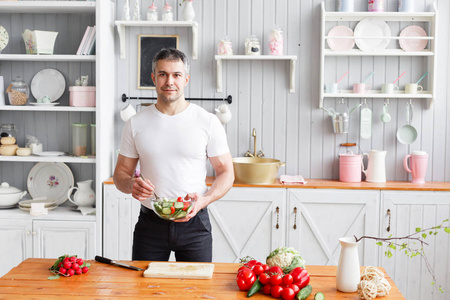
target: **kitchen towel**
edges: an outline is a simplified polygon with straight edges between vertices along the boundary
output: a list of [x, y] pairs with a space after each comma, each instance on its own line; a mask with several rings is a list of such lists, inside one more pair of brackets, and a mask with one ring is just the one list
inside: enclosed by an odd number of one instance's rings
[[292, 184], [290, 185], [299, 184], [305, 184], [307, 183], [301, 175], [281, 175], [280, 178], [280, 182], [283, 184]]

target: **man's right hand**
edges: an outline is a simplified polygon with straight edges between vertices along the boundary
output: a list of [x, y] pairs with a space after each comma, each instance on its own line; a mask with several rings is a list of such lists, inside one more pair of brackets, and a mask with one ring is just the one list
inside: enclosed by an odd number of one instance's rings
[[132, 196], [136, 199], [140, 201], [144, 201], [148, 198], [153, 196], [154, 186], [148, 179], [144, 180], [142, 178], [138, 177], [132, 179], [132, 184], [131, 188], [132, 192]]

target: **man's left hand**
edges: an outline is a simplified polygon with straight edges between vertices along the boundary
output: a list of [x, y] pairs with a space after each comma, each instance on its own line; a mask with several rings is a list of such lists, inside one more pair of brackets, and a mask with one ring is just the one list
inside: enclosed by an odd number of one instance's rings
[[184, 197], [185, 201], [190, 199], [195, 202], [195, 204], [193, 208], [186, 217], [176, 220], [173, 221], [175, 222], [187, 222], [191, 219], [202, 209], [207, 206], [207, 201], [206, 197], [201, 196], [196, 193], [189, 193]]

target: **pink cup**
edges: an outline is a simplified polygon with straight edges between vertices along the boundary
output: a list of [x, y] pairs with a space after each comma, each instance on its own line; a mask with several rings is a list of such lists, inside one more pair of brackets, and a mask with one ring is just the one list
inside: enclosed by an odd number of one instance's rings
[[370, 87], [371, 86], [364, 84], [366, 83], [357, 83], [353, 84], [353, 93], [367, 93]]
[[[406, 171], [412, 174], [412, 183], [425, 183], [425, 178], [427, 167], [428, 159], [428, 155], [426, 152], [422, 151], [413, 151], [413, 153], [405, 156], [403, 162], [404, 167]], [[410, 169], [408, 166], [408, 160], [410, 157]]]

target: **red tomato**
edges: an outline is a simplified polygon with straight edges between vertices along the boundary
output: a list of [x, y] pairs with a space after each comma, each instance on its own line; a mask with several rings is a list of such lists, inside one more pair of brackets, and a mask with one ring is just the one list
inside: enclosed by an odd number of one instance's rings
[[266, 273], [262, 273], [259, 277], [259, 282], [260, 280], [261, 284], [265, 285], [269, 283], [270, 283], [270, 275], [269, 275]]
[[290, 288], [293, 289], [295, 295], [299, 292], [300, 288], [295, 284], [291, 284], [291, 285], [286, 286]]
[[282, 276], [278, 274], [274, 274], [270, 276], [270, 283], [274, 286], [280, 285], [282, 282]]
[[263, 265], [255, 265], [253, 268], [253, 270], [256, 276], [260, 276], [263, 272], [264, 274], [264, 270], [262, 266]]
[[264, 268], [264, 272], [267, 272], [269, 268], [270, 267], [266, 264], [262, 264], [263, 268]]
[[183, 202], [183, 198], [182, 197], [178, 197], [177, 200], [177, 202]]
[[245, 265], [250, 268], [252, 269], [256, 264], [258, 262], [255, 260], [252, 260], [248, 261]]
[[276, 286], [272, 286], [271, 291], [271, 293], [272, 297], [276, 298], [280, 298], [282, 294], [283, 290], [284, 289], [280, 286], [278, 285]]
[[291, 288], [284, 288], [281, 294], [281, 295], [283, 299], [284, 300], [290, 300], [294, 298], [295, 296], [294, 290]]
[[282, 283], [286, 285], [289, 285], [293, 283], [293, 276], [289, 274], [285, 274], [287, 275], [284, 275], [282, 279]]
[[188, 202], [184, 202], [184, 205], [182, 209], [184, 211], [186, 211], [190, 205], [189, 204]]
[[170, 207], [171, 211], [171, 214], [174, 214], [175, 212], [175, 207], [173, 206]]
[[263, 290], [262, 288], [264, 294], [269, 295], [271, 294], [271, 288], [273, 287], [269, 284], [267, 284], [263, 286]]
[[277, 266], [272, 266], [274, 267], [270, 267], [267, 271], [270, 275], [272, 273], [276, 273], [282, 275], [284, 274], [284, 273], [281, 267]]

